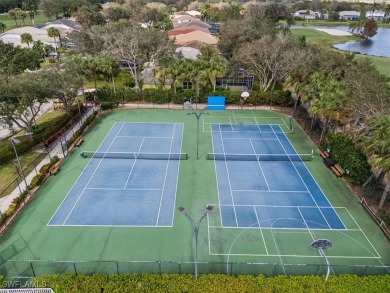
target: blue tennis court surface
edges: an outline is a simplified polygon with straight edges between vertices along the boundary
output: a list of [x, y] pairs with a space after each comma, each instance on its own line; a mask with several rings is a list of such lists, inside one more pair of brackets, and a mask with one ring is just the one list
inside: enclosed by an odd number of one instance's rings
[[[212, 124], [213, 153], [223, 155], [216, 159], [215, 164], [220, 208], [223, 227], [242, 227], [318, 229], [345, 229], [344, 225], [302, 161], [297, 158], [297, 153], [282, 130], [279, 125]], [[222, 159], [225, 153], [226, 159]]]
[[[184, 126], [181, 124], [116, 122], [99, 147], [96, 151], [100, 153], [107, 153], [107, 157], [103, 157], [87, 159], [80, 156], [79, 160], [89, 160], [87, 165], [47, 225], [76, 226], [152, 226], [172, 226], [177, 184], [179, 164], [180, 160], [176, 159], [161, 159], [160, 154], [180, 153]], [[154, 154], [160, 159], [114, 158], [108, 155], [117, 153]]]

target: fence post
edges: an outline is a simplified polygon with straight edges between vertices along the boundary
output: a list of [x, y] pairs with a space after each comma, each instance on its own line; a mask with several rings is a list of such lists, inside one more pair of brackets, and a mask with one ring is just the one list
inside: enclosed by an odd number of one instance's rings
[[273, 276], [275, 276], [277, 268], [277, 264], [274, 264], [274, 269]]
[[29, 261], [30, 266], [34, 277], [36, 277], [36, 275], [31, 261]]
[[233, 275], [233, 263], [230, 263], [230, 275]]
[[162, 274], [161, 261], [158, 261], [159, 269], [159, 274], [161, 275]]
[[73, 265], [76, 276], [78, 274], [76, 268], [75, 262], [73, 262]]
[[116, 261], [117, 274], [119, 275], [119, 268], [118, 261]]
[[179, 274], [181, 274], [181, 262], [179, 260], [178, 264], [179, 268]]

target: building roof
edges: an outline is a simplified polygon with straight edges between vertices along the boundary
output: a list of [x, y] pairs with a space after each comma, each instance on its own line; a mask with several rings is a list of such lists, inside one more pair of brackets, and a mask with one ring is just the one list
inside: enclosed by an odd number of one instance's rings
[[192, 25], [194, 25], [205, 28], [211, 28], [211, 25], [208, 24], [202, 21], [196, 19], [192, 21], [186, 23], [174, 24], [175, 29], [176, 28]]
[[187, 11], [186, 13], [192, 16], [197, 17], [195, 16], [200, 16], [202, 13], [198, 11], [194, 10], [189, 10], [191, 11]]
[[174, 51], [179, 52], [181, 52], [182, 53], [184, 58], [188, 59], [192, 59], [194, 60], [198, 58], [196, 57], [200, 54], [200, 50], [196, 48], [189, 47], [183, 46], [184, 47], [179, 47]]
[[200, 50], [200, 48], [204, 46], [205, 44], [203, 42], [199, 41], [190, 41], [182, 45], [182, 47], [192, 48]]
[[24, 26], [26, 27], [21, 27], [10, 30], [0, 35], [0, 40], [1, 40], [5, 43], [11, 43], [15, 45], [16, 46], [27, 47], [27, 44], [22, 44], [21, 41], [21, 34], [26, 33], [30, 34], [32, 37], [33, 41], [41, 41], [41, 42], [55, 46], [54, 38], [48, 36], [48, 35], [47, 31], [43, 29], [39, 29], [31, 26]]
[[340, 11], [339, 14], [341, 16], [345, 16], [349, 15], [356, 16], [360, 16], [360, 12], [354, 11]]
[[40, 27], [42, 29], [46, 29], [46, 30], [51, 27], [54, 27], [60, 30], [60, 33], [65, 34], [66, 34], [75, 30], [78, 31], [82, 30], [81, 29], [81, 26], [76, 22], [69, 19], [63, 18], [64, 19], [60, 19], [53, 22], [49, 22], [45, 24]]
[[201, 27], [196, 25], [193, 25], [189, 24], [191, 25], [175, 28], [169, 31], [168, 34], [172, 33], [177, 34], [179, 34], [175, 32], [181, 32], [182, 30], [182, 33], [186, 33], [185, 31], [189, 30], [193, 30], [202, 31], [206, 33], [208, 33], [210, 32], [208, 28]]
[[194, 31], [186, 34], [180, 34], [175, 36], [169, 37], [171, 38], [175, 38], [175, 44], [177, 45], [181, 45], [181, 46], [191, 41], [197, 41], [201, 42], [205, 44], [215, 45], [218, 43], [218, 39], [214, 36], [210, 34], [204, 32], [198, 31]]
[[193, 29], [181, 29], [179, 30], [172, 30], [168, 31], [168, 36], [173, 36], [182, 34], [186, 34], [197, 30]]

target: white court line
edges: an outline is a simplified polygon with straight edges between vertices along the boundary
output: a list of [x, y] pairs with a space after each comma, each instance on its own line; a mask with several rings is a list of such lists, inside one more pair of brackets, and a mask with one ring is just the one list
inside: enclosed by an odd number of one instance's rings
[[[80, 194], [79, 196], [68, 215], [63, 223], [64, 226], [69, 217], [72, 213], [74, 209], [84, 193], [85, 189], [88, 185], [94, 176], [100, 165], [103, 162], [104, 158], [102, 158], [92, 174], [90, 178], [86, 184], [83, 190]], [[115, 140], [116, 136], [115, 136], [108, 148], [107, 150], [111, 149], [110, 148], [113, 144]], [[124, 122], [118, 131], [117, 134], [120, 132], [124, 125]]]
[[[231, 198], [232, 203], [233, 205], [233, 209], [235, 217], [236, 226], [238, 226], [236, 210], [234, 202], [234, 196], [233, 198], [232, 188], [231, 184], [229, 171], [226, 159], [225, 161], [225, 165], [227, 176], [228, 182]], [[222, 147], [222, 151], [225, 152], [225, 151], [222, 134], [221, 131], [219, 131], [220, 136], [221, 140]], [[218, 124], [219, 130], [222, 130], [220, 128], [220, 126], [222, 125]], [[221, 202], [220, 199], [219, 202]]]
[[[330, 226], [327, 220], [327, 219], [322, 212], [312, 194], [310, 189], [308, 187], [302, 177], [300, 173], [297, 169], [295, 165], [292, 161], [290, 161], [295, 170], [305, 187], [308, 191], [312, 199], [318, 208], [318, 210], [327, 224], [330, 229]], [[280, 133], [285, 136], [289, 143], [291, 147], [293, 147], [294, 151], [296, 152], [295, 148], [293, 146], [286, 136], [285, 135], [284, 133]], [[288, 154], [285, 148], [281, 142], [280, 140], [279, 142], [286, 154]], [[326, 197], [324, 193], [323, 194], [323, 195], [328, 202], [331, 208], [332, 206]], [[338, 217], [340, 221], [341, 221], [340, 217]], [[310, 176], [312, 175], [309, 172]], [[275, 135], [277, 138], [276, 134], [275, 132]], [[334, 211], [336, 214], [336, 215], [338, 214]], [[344, 225], [343, 225], [344, 227], [346, 226]], [[304, 164], [303, 165], [306, 167]], [[313, 178], [314, 180], [314, 177]]]
[[133, 188], [102, 188], [85, 188], [85, 190], [96, 190], [115, 191], [127, 190], [130, 191], [159, 191], [163, 189], [149, 189]]
[[[162, 191], [160, 197], [160, 202], [158, 210], [156, 222], [156, 226], [158, 226], [159, 219], [160, 217], [162, 202], [163, 201], [164, 193], [167, 177], [168, 172], [170, 163], [170, 160], [167, 160], [166, 165], [165, 175], [163, 183]], [[176, 128], [176, 124], [174, 124], [173, 131], [171, 138], [171, 143], [169, 153], [172, 153], [173, 141], [174, 133]]]
[[258, 225], [259, 225], [260, 230], [262, 239], [263, 239], [263, 243], [266, 251], [266, 254], [269, 255], [269, 254], [265, 240], [265, 238], [263, 234], [263, 232], [261, 228], [261, 222], [259, 220], [258, 216], [255, 205], [253, 208], [254, 208], [255, 213]]
[[[276, 138], [259, 138], [255, 137], [251, 138], [245, 137], [247, 138], [223, 138], [226, 140], [248, 140], [248, 139], [260, 141], [278, 141], [278, 139]], [[256, 133], [258, 132], [246, 131], [240, 131], [240, 133], [246, 133], [244, 132], [252, 133]], [[227, 132], [225, 131], [220, 131], [223, 132]]]
[[[88, 166], [89, 166], [90, 162], [92, 162], [92, 157], [87, 164], [81, 172], [76, 180], [70, 189], [67, 194], [61, 202], [47, 224], [46, 225], [48, 226], [50, 222], [57, 213], [61, 207], [64, 202], [67, 198], [70, 192], [72, 191], [76, 184], [77, 182], [78, 184], [79, 180]], [[98, 147], [98, 150], [104, 142], [106, 137], [112, 130], [118, 122], [115, 122], [112, 126], [108, 132], [106, 136], [102, 141]], [[50, 226], [52, 226], [51, 224]]]
[[[305, 193], [309, 194], [310, 193], [306, 190], [298, 191], [287, 191], [281, 190], [283, 191], [267, 190], [257, 190], [259, 189], [253, 190], [238, 190], [235, 189], [231, 191], [244, 192], [258, 192], [275, 193]], [[326, 207], [325, 205], [324, 207]]]
[[[119, 135], [115, 137], [118, 138], [144, 138], [146, 137], [140, 136], [133, 136]], [[146, 138], [155, 139], [169, 139], [172, 137], [167, 137], [163, 136], [161, 137], [155, 136], [151, 136], [153, 137], [148, 137]]]
[[[263, 177], [268, 189], [269, 192], [270, 188], [264, 173], [260, 163], [258, 159], [257, 162], [257, 163], [259, 167]], [[252, 140], [250, 140], [250, 143], [254, 152], [255, 154], [256, 152], [256, 151], [252, 143]]]
[[[127, 188], [126, 187], [129, 181], [135, 166], [137, 161], [136, 157], [133, 162], [133, 164], [130, 171], [124, 186], [123, 189], [123, 190]], [[138, 147], [138, 151], [137, 153], [139, 154], [145, 140], [145, 136], [144, 138], [143, 136], [142, 141], [139, 148]]]

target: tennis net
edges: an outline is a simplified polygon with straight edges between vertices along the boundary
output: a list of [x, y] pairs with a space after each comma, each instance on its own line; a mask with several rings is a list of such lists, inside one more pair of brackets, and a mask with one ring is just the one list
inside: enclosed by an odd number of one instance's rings
[[207, 153], [207, 160], [214, 160], [237, 161], [310, 161], [313, 157], [313, 153], [303, 154], [240, 154], [218, 153]]
[[83, 151], [79, 154], [84, 158], [115, 159], [135, 159], [158, 160], [188, 160], [188, 153], [147, 153], [125, 152], [101, 152], [87, 151]]

